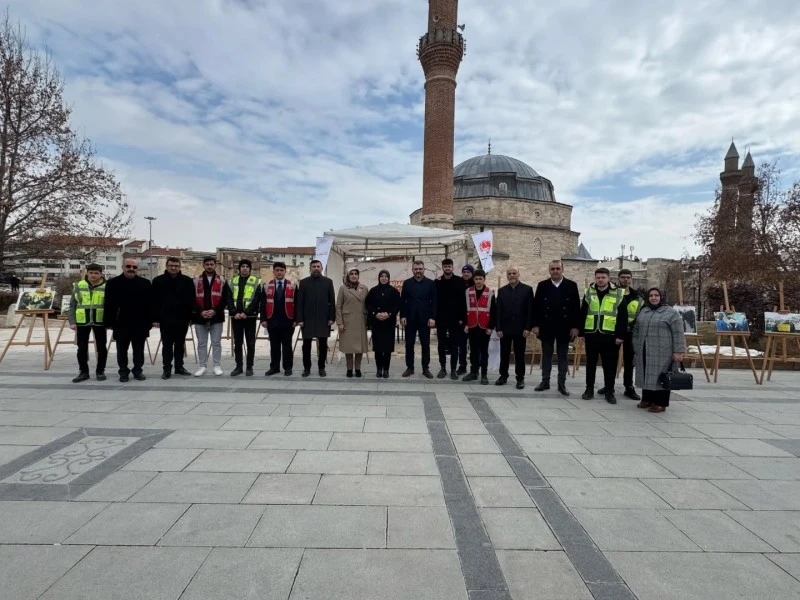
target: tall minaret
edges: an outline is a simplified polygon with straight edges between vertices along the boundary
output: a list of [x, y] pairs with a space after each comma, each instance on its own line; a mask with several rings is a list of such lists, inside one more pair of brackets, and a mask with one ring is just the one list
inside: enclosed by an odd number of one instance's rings
[[738, 196], [738, 186], [743, 173], [739, 170], [739, 155], [733, 140], [724, 159], [724, 171], [720, 173], [720, 180], [722, 188], [718, 213], [718, 227], [720, 235], [732, 232], [735, 228], [737, 214]]
[[465, 51], [464, 39], [457, 29], [457, 16], [458, 0], [429, 0], [428, 32], [419, 39], [418, 56], [425, 74], [425, 109], [422, 224], [431, 227], [453, 229], [453, 172], [454, 150], [454, 122], [456, 75]]
[[736, 215], [736, 227], [737, 233], [741, 236], [751, 236], [752, 234], [755, 193], [757, 189], [758, 181], [755, 175], [755, 164], [749, 151], [748, 151], [741, 168], [742, 176], [738, 184], [738, 199]]

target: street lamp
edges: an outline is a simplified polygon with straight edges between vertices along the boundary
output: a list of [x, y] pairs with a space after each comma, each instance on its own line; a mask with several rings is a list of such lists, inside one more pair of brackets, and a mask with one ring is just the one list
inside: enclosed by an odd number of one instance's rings
[[[156, 217], [146, 216], [145, 219], [149, 221], [149, 228], [148, 249], [149, 252], [152, 248], [153, 244], [152, 233], [152, 229], [153, 221], [158, 219]], [[151, 280], [153, 279], [153, 258], [150, 252], [149, 258], [148, 273]]]

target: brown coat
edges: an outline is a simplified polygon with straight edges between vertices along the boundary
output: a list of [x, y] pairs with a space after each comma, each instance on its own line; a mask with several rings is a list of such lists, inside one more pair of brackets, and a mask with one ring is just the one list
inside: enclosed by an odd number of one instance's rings
[[367, 327], [365, 301], [368, 294], [368, 288], [360, 283], [357, 289], [352, 289], [342, 285], [339, 289], [336, 302], [336, 326], [344, 325], [344, 331], [339, 333], [339, 348], [341, 352], [348, 354], [355, 353], [355, 354], [368, 352]]

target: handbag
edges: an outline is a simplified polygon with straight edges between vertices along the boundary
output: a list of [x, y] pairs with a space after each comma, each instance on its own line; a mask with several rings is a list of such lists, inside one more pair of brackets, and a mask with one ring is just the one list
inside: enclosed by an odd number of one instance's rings
[[693, 389], [693, 375], [686, 371], [683, 362], [680, 362], [680, 371], [674, 369], [676, 363], [673, 360], [668, 371], [659, 375], [658, 381], [662, 388], [666, 390], [689, 390]]

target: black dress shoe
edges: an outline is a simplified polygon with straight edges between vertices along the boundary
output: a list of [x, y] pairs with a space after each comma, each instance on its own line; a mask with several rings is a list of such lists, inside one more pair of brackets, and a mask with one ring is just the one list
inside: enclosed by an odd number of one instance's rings
[[193, 374], [187, 370], [183, 367], [179, 367], [181, 368], [175, 368], [174, 373], [177, 375], [187, 376], [191, 376]]
[[318, 371], [319, 376], [325, 378], [327, 374], [325, 369], [319, 369], [319, 373]]
[[280, 373], [280, 369], [275, 369], [271, 368], [265, 372], [265, 376], [269, 377], [270, 376]]
[[500, 386], [505, 385], [507, 382], [508, 378], [504, 376], [501, 376], [496, 380], [495, 385]]
[[558, 387], [558, 392], [562, 395], [566, 397], [570, 397], [570, 393], [567, 389], [564, 384], [559, 384]]
[[519, 390], [524, 389], [525, 385], [524, 381], [517, 381], [516, 384], [516, 389], [518, 389]]
[[450, 379], [453, 380], [458, 380], [459, 376], [456, 370], [452, 370], [450, 374]]
[[253, 368], [252, 367], [248, 367], [245, 372], [245, 375], [248, 376], [253, 376], [254, 374]]
[[291, 376], [293, 371], [291, 370], [293, 369], [288, 369], [284, 371], [284, 376]]
[[440, 379], [444, 379], [447, 375], [447, 371], [443, 366], [437, 374], [437, 378]]
[[98, 372], [96, 375], [96, 376], [97, 381], [104, 381], [108, 378], [107, 377], [104, 372]]
[[604, 393], [606, 401], [610, 404], [616, 404], [617, 402], [615, 395], [613, 391], [609, 391], [609, 392]]
[[357, 378], [361, 378], [362, 376], [362, 372], [359, 370], [355, 370], [355, 377]]
[[415, 372], [413, 368], [408, 368], [402, 373], [402, 377], [406, 378], [414, 374], [414, 372]]
[[301, 376], [305, 378], [310, 376], [310, 369], [304, 369]]
[[601, 388], [597, 390], [598, 395], [605, 395], [606, 391], [606, 388], [604, 387]]
[[346, 373], [346, 377], [348, 378], [352, 378], [353, 376], [353, 370], [347, 370]]
[[383, 378], [383, 369], [377, 369], [376, 376], [376, 378]]
[[480, 379], [480, 384], [483, 385], [489, 385], [489, 381], [487, 376], [486, 375], [482, 375]]
[[469, 382], [474, 381], [478, 379], [478, 375], [475, 373], [469, 373], [463, 376], [462, 381], [465, 382]]
[[389, 371], [388, 369], [384, 369], [383, 372], [383, 378], [388, 379], [389, 377]]
[[72, 379], [73, 384], [74, 383], [79, 383], [90, 379], [90, 376], [88, 372], [80, 372], [76, 377]]
[[241, 367], [237, 366], [234, 370], [231, 371], [230, 376], [233, 377], [241, 375], [243, 373], [243, 369]]
[[548, 390], [550, 389], [550, 384], [547, 382], [542, 382], [533, 389], [538, 392]]
[[463, 367], [458, 367], [458, 368], [456, 372], [457, 375], [463, 375], [467, 373], [467, 368], [462, 366]]
[[146, 376], [142, 373], [141, 372], [137, 373], [134, 373], [133, 376], [137, 381], [142, 381], [146, 380]]
[[127, 375], [120, 375], [119, 377], [119, 381], [124, 383], [129, 381], [129, 376]]
[[428, 379], [432, 379], [434, 377], [430, 370], [428, 369], [423, 369], [422, 374], [424, 377]]
[[161, 379], [165, 380], [170, 379], [172, 375], [170, 371], [165, 370], [165, 371], [162, 372]]
[[639, 401], [642, 399], [641, 398], [636, 391], [634, 387], [626, 387], [624, 393], [625, 396], [633, 400]]
[[593, 388], [587, 388], [581, 397], [584, 400], [590, 400], [594, 398], [594, 392]]

